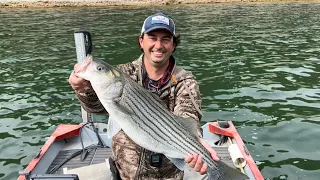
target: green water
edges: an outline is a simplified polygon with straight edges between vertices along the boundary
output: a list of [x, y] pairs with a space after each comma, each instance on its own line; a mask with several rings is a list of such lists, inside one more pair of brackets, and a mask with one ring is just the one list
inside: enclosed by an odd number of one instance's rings
[[169, 6], [148, 8], [66, 8], [44, 9], [0, 9], [0, 174], [0, 180], [12, 180], [17, 178], [18, 172], [24, 168], [36, 154], [59, 123], [79, 123], [81, 119], [80, 106], [67, 80], [76, 60], [73, 32], [85, 28], [92, 33], [94, 44], [94, 56], [113, 64], [128, 62], [139, 56], [140, 52], [137, 42], [137, 37], [145, 17], [159, 11], [170, 14], [177, 24], [177, 31], [181, 33], [182, 41], [175, 54], [178, 64], [193, 72], [199, 82], [203, 99], [203, 121], [222, 120], [232, 120], [236, 126], [263, 175], [267, 179], [318, 179], [320, 175], [320, 91], [319, 86], [320, 56], [320, 3], [285, 3], [269, 4], [222, 4]]

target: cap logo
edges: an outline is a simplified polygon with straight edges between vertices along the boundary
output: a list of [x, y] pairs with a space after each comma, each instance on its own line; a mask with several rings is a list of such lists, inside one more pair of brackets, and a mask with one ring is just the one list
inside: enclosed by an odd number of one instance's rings
[[152, 17], [151, 25], [152, 24], [165, 24], [169, 26], [169, 18], [162, 16], [156, 16]]

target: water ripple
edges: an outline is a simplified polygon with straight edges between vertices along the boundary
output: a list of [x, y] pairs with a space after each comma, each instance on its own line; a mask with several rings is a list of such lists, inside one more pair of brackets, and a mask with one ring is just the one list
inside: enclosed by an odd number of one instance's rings
[[240, 4], [215, 4], [154, 7], [150, 9], [140, 8], [80, 8], [24, 9], [0, 9], [0, 52], [0, 75], [3, 79], [0, 83], [0, 142], [1, 146], [0, 161], [0, 179], [9, 180], [17, 179], [18, 172], [26, 166], [59, 123], [79, 123], [81, 119], [80, 106], [67, 80], [76, 59], [73, 36], [73, 32], [82, 29], [91, 30], [94, 43], [94, 57], [115, 64], [125, 63], [139, 56], [140, 52], [137, 42], [143, 20], [146, 16], [159, 11], [170, 14], [175, 20], [177, 27], [177, 32], [181, 34], [182, 40], [175, 53], [177, 64], [192, 72], [199, 82], [202, 96], [203, 122], [217, 120], [232, 120], [243, 138], [251, 154], [257, 162], [262, 173], [266, 179], [317, 179], [320, 173], [319, 168], [319, 131], [320, 119], [319, 112], [320, 104], [319, 67], [320, 27], [320, 3], [244, 3]]

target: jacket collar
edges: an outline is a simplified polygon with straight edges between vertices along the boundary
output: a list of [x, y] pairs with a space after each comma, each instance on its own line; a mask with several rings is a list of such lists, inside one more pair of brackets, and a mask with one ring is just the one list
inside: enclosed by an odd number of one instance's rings
[[[143, 61], [144, 54], [141, 54], [139, 58], [132, 63], [136, 64], [139, 68], [138, 73], [139, 71], [138, 78], [139, 84], [143, 85], [142, 84], [142, 80], [143, 82], [147, 75]], [[170, 62], [169, 69], [166, 70], [164, 77], [164, 79], [161, 78], [161, 85], [166, 84], [171, 78], [176, 66], [176, 61], [174, 57], [172, 56], [170, 56]]]
[[[168, 86], [170, 87], [171, 85], [176, 84], [180, 81], [184, 80], [185, 79], [193, 78], [192, 74], [191, 73], [186, 71], [182, 68], [177, 67], [176, 65], [176, 61], [174, 57], [173, 56], [169, 57], [172, 58], [174, 61], [174, 65], [172, 70], [170, 79], [171, 79], [168, 84], [167, 82], [164, 88]], [[144, 53], [139, 56], [139, 58], [132, 62], [137, 69], [138, 71], [138, 82], [141, 86], [142, 84], [142, 66]]]

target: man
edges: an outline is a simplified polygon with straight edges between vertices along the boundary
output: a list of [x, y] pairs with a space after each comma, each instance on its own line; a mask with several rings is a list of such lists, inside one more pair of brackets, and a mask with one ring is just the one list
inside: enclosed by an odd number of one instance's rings
[[[161, 13], [150, 16], [144, 21], [139, 39], [140, 47], [143, 53], [138, 59], [130, 63], [119, 65], [120, 69], [145, 88], [158, 95], [166, 104], [168, 109], [177, 115], [185, 117], [190, 117], [199, 122], [201, 118], [201, 99], [198, 85], [193, 75], [181, 68], [175, 66], [175, 59], [172, 55], [176, 48], [180, 42], [179, 35], [176, 34], [175, 25], [172, 19]], [[183, 172], [176, 168], [170, 161], [170, 160], [161, 154], [151, 152], [137, 145], [122, 131], [121, 131], [112, 138], [112, 149], [115, 157], [114, 160], [122, 179], [183, 179]], [[92, 113], [107, 113], [92, 89], [89, 82], [82, 79], [76, 76], [73, 72], [68, 79], [72, 87], [76, 91], [77, 96], [85, 110]], [[203, 164], [201, 157], [195, 154], [191, 154], [184, 158], [189, 165], [201, 174], [206, 173], [207, 165]], [[212, 148], [202, 140], [202, 144], [207, 148], [215, 160], [219, 160]], [[79, 69], [80, 65], [75, 65], [74, 70], [76, 73]], [[199, 127], [199, 137], [201, 135]]]

